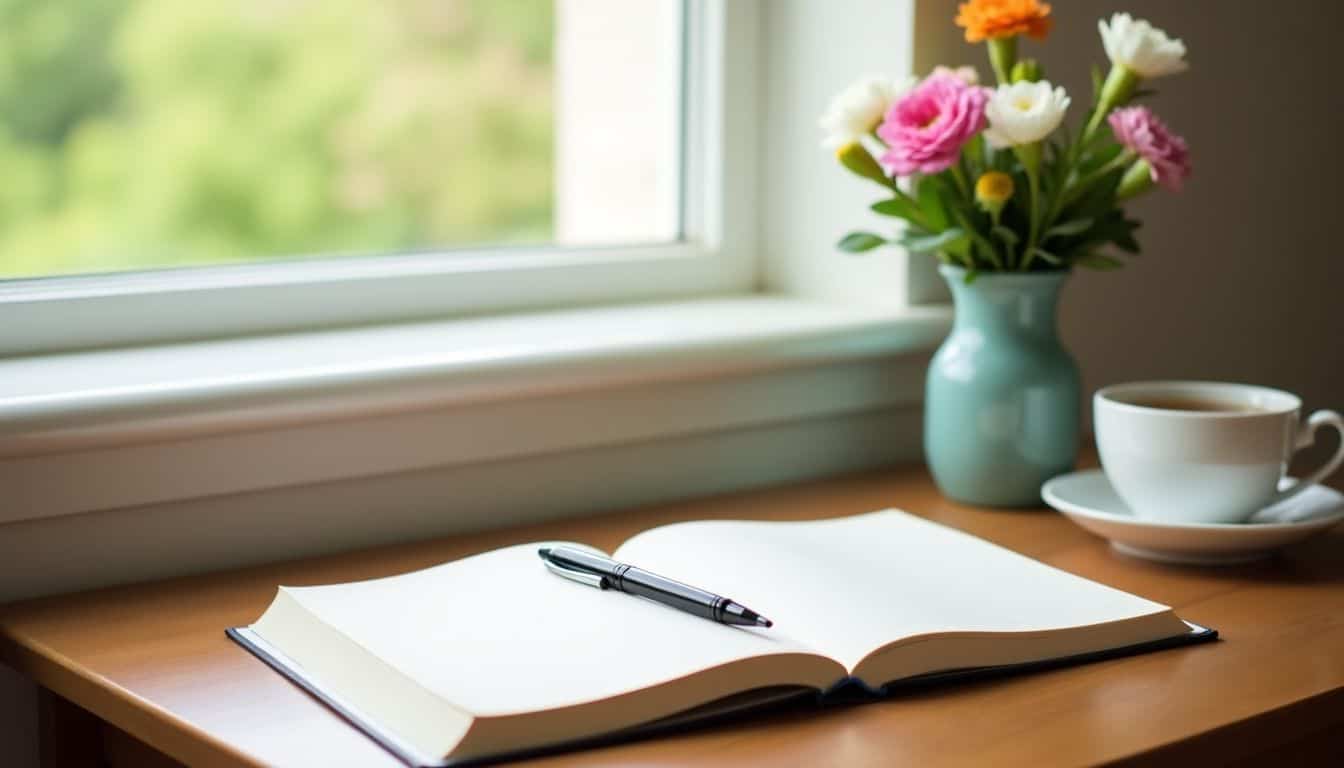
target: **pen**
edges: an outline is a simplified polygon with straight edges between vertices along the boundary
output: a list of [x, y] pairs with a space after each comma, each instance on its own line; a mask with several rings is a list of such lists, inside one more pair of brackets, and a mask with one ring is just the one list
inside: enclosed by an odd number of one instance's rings
[[613, 589], [652, 600], [707, 619], [730, 625], [771, 627], [773, 622], [740, 604], [725, 597], [687, 585], [603, 556], [567, 547], [540, 548], [538, 554], [552, 572], [574, 581], [601, 589]]

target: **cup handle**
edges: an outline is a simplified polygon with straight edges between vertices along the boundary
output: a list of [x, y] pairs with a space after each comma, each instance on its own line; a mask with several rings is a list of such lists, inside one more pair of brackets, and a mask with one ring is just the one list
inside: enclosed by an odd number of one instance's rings
[[1340, 433], [1341, 441], [1334, 454], [1323, 466], [1308, 476], [1299, 480], [1289, 487], [1276, 493], [1266, 506], [1276, 504], [1292, 497], [1335, 472], [1344, 462], [1344, 419], [1337, 411], [1321, 410], [1311, 414], [1299, 432], [1294, 448], [1294, 452], [1314, 444], [1316, 431], [1323, 426], [1332, 426]]

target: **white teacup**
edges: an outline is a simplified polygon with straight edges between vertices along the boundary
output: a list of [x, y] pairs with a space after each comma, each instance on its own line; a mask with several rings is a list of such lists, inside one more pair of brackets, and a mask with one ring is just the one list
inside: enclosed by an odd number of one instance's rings
[[1293, 453], [1313, 443], [1316, 430], [1327, 424], [1344, 433], [1344, 420], [1336, 411], [1315, 411], [1304, 424], [1299, 421], [1300, 399], [1289, 393], [1264, 387], [1226, 383], [1182, 381], [1156, 381], [1115, 385], [1098, 390], [1093, 399], [1095, 436], [1105, 473], [1118, 494], [1137, 517], [1168, 522], [1207, 523], [1241, 523], [1260, 509], [1286, 499], [1333, 473], [1344, 460], [1344, 441], [1324, 467], [1280, 490], [1279, 486]]

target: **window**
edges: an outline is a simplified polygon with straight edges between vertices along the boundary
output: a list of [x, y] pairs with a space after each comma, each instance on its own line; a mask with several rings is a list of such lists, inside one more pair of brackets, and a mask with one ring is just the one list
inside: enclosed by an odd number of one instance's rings
[[[904, 353], [926, 349], [946, 331], [949, 312], [904, 307], [904, 261], [892, 254], [854, 259], [833, 252], [835, 233], [860, 225], [871, 197], [819, 149], [815, 115], [856, 72], [907, 72], [910, 50], [890, 30], [910, 30], [911, 0], [850, 0], [841, 17], [826, 3], [689, 0], [671, 5], [682, 27], [677, 91], [679, 229], [674, 240], [575, 246], [523, 244], [361, 258], [324, 258], [0, 280], [0, 483], [9, 504], [0, 504], [0, 576], [15, 597], [236, 564], [238, 559], [293, 557], [304, 549], [419, 535], [484, 520], [517, 522], [543, 510], [612, 508], [862, 467], [916, 454], [923, 357]], [[555, 4], [555, 94], [563, 102], [564, 11]], [[46, 540], [55, 538], [90, 550], [90, 557], [54, 558]], [[293, 522], [322, 515], [324, 536], [291, 537]], [[577, 0], [574, 5], [602, 10], [647, 0]], [[563, 105], [555, 104], [554, 131], [563, 134]], [[450, 497], [463, 516], [437, 514]], [[144, 557], [143, 542], [175, 557]], [[582, 305], [577, 311], [541, 313], [532, 309]], [[619, 113], [631, 96], [600, 105]], [[216, 338], [201, 344], [162, 343], [187, 338]], [[455, 319], [465, 313], [512, 315]]]
[[722, 146], [726, 118], [715, 105], [723, 66], [723, 16], [743, 12], [696, 0], [247, 0], [227, 4], [134, 0], [9, 0], [0, 10], [9, 66], [0, 75], [0, 154], [8, 179], [0, 193], [0, 311], [11, 319], [0, 333], [0, 354], [443, 315], [454, 313], [694, 294], [745, 286], [751, 279], [742, 257], [722, 253]]
[[15, 0], [5, 11], [11, 75], [0, 81], [0, 157], [9, 171], [0, 207], [0, 270], [7, 278], [324, 255], [408, 252], [483, 244], [590, 244], [668, 242], [679, 236], [679, 152], [680, 6], [675, 0], [611, 3], [564, 0], [366, 0], [209, 3], [136, 0]]

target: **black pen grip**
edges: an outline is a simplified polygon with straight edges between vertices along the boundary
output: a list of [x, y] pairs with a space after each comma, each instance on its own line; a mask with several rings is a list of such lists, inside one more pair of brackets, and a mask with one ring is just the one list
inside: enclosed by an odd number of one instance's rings
[[653, 600], [710, 620], [723, 621], [722, 609], [727, 600], [717, 595], [635, 567], [622, 564], [609, 576], [610, 586], [621, 591]]

